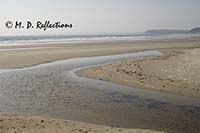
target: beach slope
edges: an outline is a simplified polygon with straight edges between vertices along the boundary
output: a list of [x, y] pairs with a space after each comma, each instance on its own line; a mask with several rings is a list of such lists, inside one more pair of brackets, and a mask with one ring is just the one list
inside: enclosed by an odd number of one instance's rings
[[105, 132], [110, 133], [164, 133], [164, 132], [148, 130], [136, 129], [125, 129], [107, 126], [102, 126], [98, 125], [75, 122], [63, 120], [46, 119], [39, 117], [25, 117], [12, 115], [8, 116], [9, 115], [1, 115], [0, 118], [0, 132], [3, 133], [107, 133]]
[[80, 73], [81, 75], [86, 77], [109, 81], [136, 87], [149, 89], [180, 95], [195, 97], [200, 97], [200, 48], [183, 48], [181, 49], [172, 49], [160, 50], [163, 54], [162, 56], [154, 58], [149, 57], [142, 60], [134, 60], [130, 59], [124, 61], [114, 62], [110, 64], [91, 68], [83, 70]]

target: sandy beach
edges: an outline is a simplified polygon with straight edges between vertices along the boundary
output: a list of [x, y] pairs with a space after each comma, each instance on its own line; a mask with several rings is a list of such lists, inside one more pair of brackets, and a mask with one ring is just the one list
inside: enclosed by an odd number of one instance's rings
[[159, 50], [164, 54], [160, 57], [152, 58], [146, 58], [142, 60], [129, 60], [117, 62], [107, 65], [100, 66], [85, 70], [81, 71], [81, 76], [86, 76], [92, 78], [115, 82], [122, 84], [126, 84], [126, 85], [155, 90], [163, 92], [172, 93], [178, 95], [183, 95], [193, 97], [199, 97], [200, 95], [200, 66], [199, 58], [200, 58], [200, 48], [180, 48], [178, 49], [173, 49]]
[[58, 44], [50, 44], [28, 45], [24, 45], [4, 46], [0, 45], [0, 69], [17, 68], [26, 67], [50, 62], [72, 58], [83, 57], [97, 56], [106, 55], [118, 54], [135, 52], [140, 51], [160, 49], [170, 48], [191, 47], [198, 47], [199, 45], [200, 38], [195, 38], [193, 39], [168, 39], [162, 40], [130, 41], [114, 41], [100, 42], [80, 43], [64, 44], [66, 43]]
[[3, 133], [163, 133], [165, 132], [149, 130], [135, 129], [124, 129], [115, 127], [105, 126], [96, 125], [92, 124], [88, 124], [79, 122], [69, 121], [65, 120], [47, 119], [39, 117], [25, 117], [12, 115], [1, 115], [0, 118], [0, 132]]
[[6, 0], [2, 0], [0, 4], [0, 105], [0, 133], [200, 133], [200, 13], [200, 0], [169, 0], [165, 1], [161, 0], [83, 0]]
[[[119, 41], [88, 43], [64, 44], [42, 44], [38, 45], [0, 46], [0, 69], [6, 69], [23, 68], [56, 61], [80, 57], [86, 57], [127, 53], [150, 50], [158, 50], [164, 54], [161, 57], [155, 58], [148, 57], [143, 60], [127, 60], [83, 70], [81, 75], [86, 77], [124, 84], [130, 86], [137, 86], [143, 88], [180, 95], [195, 97], [199, 97], [200, 95], [198, 88], [200, 80], [199, 73], [199, 64], [198, 59], [200, 55], [199, 43], [200, 39], [197, 38], [193, 39], [181, 39], [141, 41]], [[19, 103], [19, 108], [15, 108], [20, 110], [20, 106], [25, 107], [24, 111], [30, 112], [35, 109], [37, 113], [42, 111], [39, 106], [52, 108], [48, 114], [55, 113], [55, 109], [60, 108], [62, 115], [68, 113], [66, 116], [70, 116], [70, 113], [77, 111], [81, 117], [93, 119], [88, 111], [103, 122], [112, 122], [114, 120], [118, 123], [122, 122], [113, 116], [124, 118], [118, 115], [121, 113], [120, 109], [124, 109], [126, 115], [131, 114], [134, 109], [135, 113], [130, 117], [134, 119], [135, 125], [140, 125], [145, 127], [150, 121], [149, 129], [167, 129], [169, 128], [175, 132], [183, 129], [185, 125], [180, 124], [181, 120], [185, 120], [184, 113], [188, 114], [188, 119], [194, 118], [190, 110], [194, 106], [177, 106], [172, 104], [164, 103], [167, 109], [163, 110], [156, 109], [161, 103], [151, 99], [146, 101], [141, 100], [140, 103], [136, 102], [136, 107], [132, 106], [132, 100], [137, 100], [129, 95], [128, 98], [119, 93], [112, 93], [114, 100], [119, 100], [118, 97], [123, 101], [125, 105], [120, 103], [121, 101], [105, 101], [104, 96], [111, 98], [107, 93], [99, 91], [92, 93], [95, 99], [84, 92], [87, 88], [80, 87], [76, 82], [74, 85], [69, 84], [69, 90], [66, 89], [66, 86], [73, 81], [63, 79], [63, 75], [62, 71], [54, 72], [57, 68], [52, 68], [52, 72], [46, 71], [42, 67], [41, 71], [37, 70], [30, 72], [15, 73], [17, 79], [10, 74], [0, 77], [0, 82], [4, 83], [0, 87], [9, 97], [13, 98], [17, 105]], [[89, 133], [114, 132], [149, 133], [157, 133], [157, 131], [138, 129], [126, 129], [109, 126], [103, 126], [63, 120], [58, 120], [46, 119], [39, 117], [26, 117], [11, 115], [0, 115], [0, 132], [7, 133], [30, 133], [34, 132], [43, 133], [47, 132], [50, 133], [72, 133]], [[143, 106], [143, 102], [150, 105], [139, 110], [140, 106]], [[97, 99], [98, 106], [91, 103]], [[103, 110], [110, 111], [105, 114], [100, 114]], [[60, 93], [54, 92], [55, 85]], [[167, 126], [162, 124], [163, 121], [170, 124]], [[161, 122], [159, 117], [166, 118]], [[116, 104], [116, 108], [111, 108], [113, 104]], [[132, 126], [133, 123], [123, 122]], [[15, 90], [11, 87], [15, 83]], [[194, 127], [198, 124], [197, 119], [193, 121], [197, 123]], [[183, 108], [185, 112], [179, 113]], [[181, 114], [174, 117], [173, 114]], [[188, 122], [189, 126], [194, 122]], [[157, 118], [152, 122], [153, 117]], [[168, 113], [168, 108], [172, 109]], [[115, 115], [113, 109], [117, 111]], [[66, 91], [70, 92], [64, 95]], [[131, 122], [133, 119], [127, 119]], [[66, 104], [65, 108], [62, 103]], [[185, 87], [184, 91], [181, 87]], [[103, 97], [96, 98], [101, 95]], [[131, 104], [129, 106], [129, 99]], [[75, 107], [79, 105], [80, 103], [80, 107]], [[193, 115], [198, 115], [198, 113]]]

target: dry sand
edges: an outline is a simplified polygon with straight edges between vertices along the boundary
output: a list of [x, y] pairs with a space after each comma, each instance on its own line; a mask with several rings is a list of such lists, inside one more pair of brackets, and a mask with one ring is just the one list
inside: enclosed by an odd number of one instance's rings
[[64, 120], [60, 120], [46, 119], [38, 117], [28, 117], [16, 116], [12, 115], [12, 116], [5, 115], [1, 115], [0, 118], [0, 133], [163, 133], [165, 132], [147, 130], [135, 129], [124, 129], [113, 127], [96, 125], [83, 123], [77, 122], [68, 121]]
[[98, 79], [115, 82], [131, 86], [142, 88], [151, 89], [174, 94], [195, 97], [200, 97], [200, 48], [183, 48], [179, 49], [175, 49], [159, 50], [164, 54], [160, 57], [152, 58], [148, 58], [141, 60], [135, 61], [137, 60], [129, 60], [116, 62], [106, 65], [100, 66], [85, 70], [81, 71], [81, 75], [86, 76], [92, 78]]
[[[84, 71], [84, 75], [95, 78], [101, 78], [103, 79], [130, 85], [140, 85], [145, 87], [178, 94], [182, 94], [192, 96], [199, 96], [199, 91], [197, 87], [199, 84], [199, 75], [197, 57], [195, 59], [190, 55], [194, 55], [199, 57], [198, 50], [191, 51], [185, 50], [184, 55], [182, 50], [180, 54], [176, 54], [176, 56], [171, 56], [171, 53], [169, 49], [170, 56], [164, 56], [160, 58], [152, 59], [146, 59], [142, 61], [130, 61], [118, 62], [113, 64], [95, 68]], [[151, 41], [127, 41], [90, 43], [70, 44], [50, 44], [22, 46], [0, 46], [0, 69], [26, 67], [48, 62], [78, 57], [83, 57], [103, 55], [109, 55], [148, 50], [172, 48], [179, 48], [198, 47], [200, 39], [196, 39], [163, 40]], [[112, 132], [147, 133], [154, 133], [155, 131], [140, 130], [134, 129], [122, 129], [110, 127], [74, 122], [58, 120], [53, 120], [29, 117], [10, 116], [0, 115], [0, 132], [3, 133], [65, 133], [72, 132], [76, 133], [80, 132], [84, 133], [95, 132]], [[179, 61], [179, 66], [183, 61], [189, 63], [183, 67], [182, 65], [175, 69], [177, 65], [176, 61]], [[26, 48], [33, 48], [35, 47], [42, 47], [42, 49], [23, 49]], [[184, 92], [179, 87], [185, 86]], [[174, 61], [172, 66], [170, 61]], [[189, 87], [192, 83], [193, 87]], [[6, 49], [11, 49], [12, 51], [8, 50]], [[191, 67], [193, 71], [191, 73]], [[192, 78], [188, 78], [189, 75]], [[173, 79], [173, 83], [170, 79]], [[180, 84], [176, 84], [177, 81]], [[190, 89], [194, 87], [195, 89]], [[172, 75], [172, 77], [168, 76]]]
[[[194, 39], [186, 39], [158, 40], [152, 41], [154, 40], [148, 41], [117, 41], [89, 43], [84, 43], [62, 44], [46, 44], [22, 46], [23, 45], [17, 46], [0, 46], [0, 69], [14, 68], [25, 67], [36, 65], [38, 64], [50, 62], [72, 58], [81, 57], [87, 57], [91, 56], [108, 55], [126, 53], [134, 52], [138, 51], [151, 50], [163, 48], [171, 48], [190, 47], [199, 46], [200, 38], [196, 38]], [[32, 48], [37, 48], [35, 49], [30, 49]], [[38, 48], [41, 47], [41, 49]], [[24, 49], [27, 48], [29, 49]]]

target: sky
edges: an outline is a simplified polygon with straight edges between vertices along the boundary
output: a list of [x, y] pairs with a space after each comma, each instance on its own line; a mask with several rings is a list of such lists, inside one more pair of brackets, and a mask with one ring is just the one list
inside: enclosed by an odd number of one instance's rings
[[[200, 0], [0, 0], [0, 35], [50, 35], [73, 34], [84, 34], [119, 33], [124, 33], [143, 32], [150, 29], [189, 29], [200, 26]], [[21, 21], [24, 23], [30, 21], [35, 24], [38, 21], [45, 22], [43, 21], [48, 20], [52, 22], [72, 23], [74, 28], [70, 29], [49, 29], [45, 31], [41, 30], [31, 29], [13, 29], [15, 28], [7, 29], [5, 26], [5, 24], [8, 20], [13, 22], [17, 21]]]

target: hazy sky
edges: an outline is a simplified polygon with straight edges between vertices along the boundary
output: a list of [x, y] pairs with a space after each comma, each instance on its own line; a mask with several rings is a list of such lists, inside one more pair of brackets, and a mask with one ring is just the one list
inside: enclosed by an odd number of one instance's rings
[[[40, 34], [40, 35], [47, 34], [73, 34], [96, 33], [103, 33], [136, 32], [142, 32], [149, 29], [189, 29], [195, 27], [200, 26], [200, 0], [0, 0], [0, 35], [9, 35]], [[74, 25], [73, 29], [55, 30], [40, 31], [31, 29], [32, 30], [21, 30], [9, 29], [9, 30], [5, 28], [5, 22], [8, 20], [15, 21], [17, 20], [26, 22], [28, 19], [32, 22], [48, 20], [52, 21], [50, 22], [60, 21], [64, 23], [71, 23]]]

